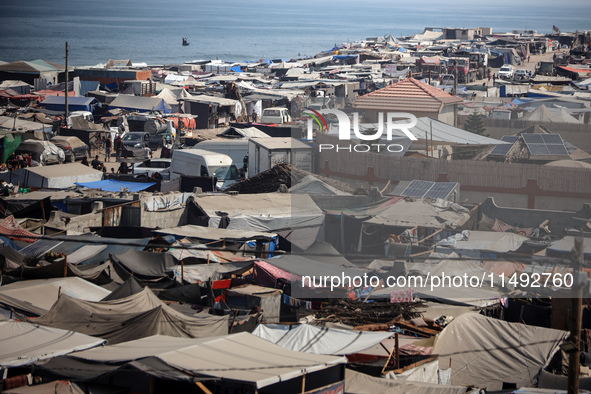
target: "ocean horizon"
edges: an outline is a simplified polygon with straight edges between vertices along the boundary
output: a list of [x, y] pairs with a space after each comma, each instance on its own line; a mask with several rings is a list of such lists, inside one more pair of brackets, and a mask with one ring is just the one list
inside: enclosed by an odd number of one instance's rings
[[[422, 33], [425, 27], [491, 27], [495, 33], [516, 30], [535, 30], [541, 34], [550, 33], [555, 25], [562, 31], [588, 30], [591, 2], [584, 0], [565, 0], [560, 3], [544, 0], [509, 1], [503, 0], [491, 2], [461, 0], [448, 2], [425, 0], [418, 5], [393, 1], [373, 0], [363, 3], [356, 1], [304, 1], [280, 3], [263, 0], [247, 2], [228, 0], [209, 2], [198, 0], [176, 0], [165, 3], [153, 0], [104, 0], [100, 2], [25, 0], [14, 2], [0, 0], [0, 60], [8, 62], [40, 59], [65, 64], [65, 41], [70, 45], [69, 63], [73, 66], [86, 66], [106, 63], [110, 59], [130, 59], [135, 63], [162, 64], [175, 64], [197, 60], [217, 59], [227, 61], [257, 60], [262, 58], [287, 59], [314, 55], [340, 44], [390, 34], [396, 37]], [[191, 45], [182, 47], [181, 38], [186, 37]]]

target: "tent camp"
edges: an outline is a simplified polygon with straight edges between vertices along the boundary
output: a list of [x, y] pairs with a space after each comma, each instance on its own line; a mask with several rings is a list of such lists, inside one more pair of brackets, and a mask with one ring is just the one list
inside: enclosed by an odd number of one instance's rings
[[476, 314], [464, 314], [453, 320], [441, 333], [432, 353], [440, 355], [441, 365], [450, 365], [449, 357], [453, 360], [451, 364], [452, 370], [451, 383], [455, 385], [473, 385], [490, 390], [501, 390], [503, 382], [514, 383], [518, 386], [535, 386], [538, 374], [558, 349], [568, 336], [568, 332], [514, 323], [510, 323]]
[[41, 166], [24, 168], [4, 173], [0, 173], [0, 179], [15, 184], [19, 183], [23, 186], [41, 188], [60, 189], [73, 186], [77, 182], [92, 182], [99, 181], [103, 178], [103, 173], [88, 166], [78, 163], [68, 163], [57, 166]]
[[171, 107], [163, 98], [138, 96], [120, 95], [109, 104], [109, 109], [119, 108], [131, 111], [147, 112], [154, 111], [160, 111], [163, 113], [171, 113]]

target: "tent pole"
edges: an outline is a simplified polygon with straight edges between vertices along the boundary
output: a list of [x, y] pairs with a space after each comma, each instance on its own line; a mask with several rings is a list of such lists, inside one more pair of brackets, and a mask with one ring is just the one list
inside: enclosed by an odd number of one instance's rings
[[[383, 375], [394, 352], [395, 352], [396, 346], [396, 342], [398, 341], [395, 341], [395, 343], [391, 350], [384, 366], [382, 370], [380, 375]], [[397, 366], [398, 368], [398, 365]]]
[[303, 375], [302, 376], [302, 386], [301, 393], [305, 393], [306, 378], [306, 374], [305, 374]]
[[208, 394], [212, 394], [212, 392], [208, 389], [207, 388], [202, 382], [198, 381], [196, 384], [204, 393]]
[[181, 260], [181, 284], [185, 283], [184, 282], [184, 260]]

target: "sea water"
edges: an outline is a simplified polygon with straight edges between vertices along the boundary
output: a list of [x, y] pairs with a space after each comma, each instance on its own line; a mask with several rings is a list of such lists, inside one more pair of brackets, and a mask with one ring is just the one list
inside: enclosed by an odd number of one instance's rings
[[[124, 59], [151, 64], [172, 64], [201, 59], [216, 59], [231, 61], [303, 57], [310, 56], [346, 42], [391, 34], [396, 37], [421, 33], [425, 27], [492, 27], [495, 32], [527, 29], [549, 34], [556, 25], [561, 31], [590, 30], [591, 1], [587, 0], [486, 0], [409, 1], [389, 0], [352, 1], [314, 0], [291, 1], [279, 0], [171, 0], [103, 0], [95, 1], [73, 0], [0, 0], [0, 60], [9, 61], [41, 59], [64, 64], [66, 40], [70, 45], [69, 61], [72, 66], [103, 64], [109, 59]], [[191, 45], [182, 47], [182, 37], [186, 37]]]

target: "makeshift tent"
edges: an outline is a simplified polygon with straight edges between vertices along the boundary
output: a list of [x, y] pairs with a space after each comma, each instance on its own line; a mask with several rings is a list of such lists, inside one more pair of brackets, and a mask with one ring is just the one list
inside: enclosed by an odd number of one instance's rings
[[154, 253], [131, 249], [122, 254], [112, 255], [111, 258], [115, 263], [121, 265], [128, 271], [134, 275], [137, 275], [141, 278], [160, 278], [170, 276], [174, 265], [173, 256], [168, 253]]
[[475, 314], [464, 314], [453, 320], [440, 334], [432, 353], [438, 354], [443, 365], [449, 365], [451, 357], [452, 374], [451, 383], [455, 385], [472, 385], [490, 390], [501, 390], [503, 382], [514, 383], [519, 387], [536, 385], [537, 376], [568, 336], [568, 332], [507, 322]]
[[103, 191], [115, 192], [119, 192], [128, 188], [130, 192], [137, 192], [145, 190], [157, 183], [151, 182], [130, 182], [120, 181], [112, 179], [103, 180], [92, 182], [75, 182], [76, 185], [92, 189], [99, 189]]
[[312, 175], [307, 175], [298, 183], [293, 186], [289, 189], [291, 193], [317, 194], [330, 195], [350, 195], [350, 194], [337, 189], [335, 187], [331, 186]]
[[92, 301], [98, 301], [110, 294], [110, 291], [79, 278], [73, 277], [64, 278], [45, 279], [21, 281], [2, 286], [0, 286], [0, 304], [7, 307], [12, 308], [36, 315], [40, 315], [46, 313], [58, 299], [58, 295], [67, 295], [71, 297]]
[[440, 241], [436, 244], [438, 253], [442, 249], [444, 250], [448, 248], [454, 250], [461, 255], [471, 255], [474, 257], [480, 257], [481, 251], [486, 251], [490, 252], [503, 253], [518, 250], [521, 246], [528, 238], [522, 235], [508, 232], [480, 231], [466, 231], [460, 233]]
[[[86, 374], [87, 378], [101, 374], [101, 368], [108, 372], [112, 371], [111, 365], [118, 363], [118, 365], [140, 359], [155, 358], [173, 368], [189, 375], [245, 384], [258, 389], [269, 387], [265, 392], [282, 392], [279, 388], [271, 391], [271, 385], [285, 383], [292, 385], [297, 384], [291, 380], [306, 375], [306, 391], [321, 387], [316, 381], [322, 374], [325, 380], [322, 386], [338, 382], [341, 378], [347, 358], [295, 352], [285, 349], [248, 333], [240, 333], [214, 338], [192, 339], [172, 338], [160, 335], [83, 352], [53, 360], [43, 366], [48, 371], [55, 367], [55, 371], [64, 376], [75, 374]], [[58, 364], [57, 360], [67, 360], [71, 368], [64, 368], [65, 363]], [[338, 371], [329, 371], [335, 366]], [[301, 388], [301, 379], [296, 382]]]
[[14, 184], [19, 183], [29, 187], [59, 189], [70, 187], [77, 182], [92, 182], [102, 180], [103, 173], [92, 168], [79, 163], [68, 163], [57, 166], [41, 166], [24, 168], [4, 173], [0, 173], [0, 179]]
[[243, 128], [231, 127], [219, 134], [220, 137], [229, 138], [247, 138], [245, 139], [252, 138], [266, 138], [271, 137], [262, 131], [255, 127], [247, 127]]
[[[77, 111], [83, 111], [94, 112], [94, 109], [98, 102], [94, 97], [68, 97], [68, 108], [70, 112]], [[58, 96], [52, 95], [47, 97], [39, 103], [39, 106], [48, 110], [54, 111], [65, 112], [65, 96]]]
[[253, 307], [260, 307], [263, 312], [262, 322], [275, 322], [280, 321], [280, 313], [282, 301], [282, 291], [277, 289], [247, 284], [240, 286], [231, 288], [226, 291], [226, 302], [229, 307], [235, 309], [239, 309], [251, 311]]
[[[173, 272], [176, 280], [180, 283], [184, 282], [189, 283], [206, 282], [210, 280], [217, 280], [234, 275], [239, 275], [249, 270], [253, 267], [252, 261], [242, 262], [235, 261], [237, 262], [223, 263], [199, 264], [192, 264], [176, 265]], [[192, 256], [186, 253], [186, 249], [183, 254], [177, 257]]]
[[179, 104], [177, 99], [177, 95], [174, 94], [170, 89], [166, 88], [165, 88], [155, 97], [162, 99], [169, 105], [171, 109], [171, 113], [178, 113], [179, 111]]
[[121, 94], [109, 104], [109, 109], [119, 108], [131, 111], [147, 112], [154, 111], [160, 111], [163, 113], [171, 113], [171, 107], [163, 98], [123, 95]]
[[209, 241], [218, 240], [224, 240], [234, 242], [243, 242], [258, 239], [272, 240], [276, 238], [278, 234], [261, 231], [235, 230], [224, 228], [220, 228], [206, 227], [194, 225], [185, 225], [172, 228], [160, 229], [155, 230], [152, 232], [159, 234], [164, 234], [173, 235], [178, 238], [188, 237], [196, 239]]
[[348, 369], [347, 368], [345, 378], [346, 393], [353, 394], [372, 394], [376, 393], [391, 394], [466, 394], [466, 388], [459, 386], [450, 386], [410, 381], [403, 379], [387, 379], [374, 377]]
[[290, 350], [316, 354], [337, 355], [346, 355], [360, 352], [378, 344], [392, 336], [391, 332], [374, 332], [343, 330], [328, 328], [322, 328], [305, 324], [295, 325], [288, 325], [272, 324], [266, 325], [260, 324], [252, 334]]
[[159, 300], [148, 287], [141, 292], [122, 299], [99, 302], [93, 302], [74, 299], [66, 295], [61, 295], [48, 313], [34, 321], [39, 324], [59, 328], [67, 328], [89, 335], [105, 338], [112, 344], [133, 340], [154, 335], [166, 335], [178, 337], [193, 338], [207, 337], [226, 334], [228, 329], [228, 316], [216, 316], [205, 314], [194, 316], [189, 316], [176, 311]]
[[520, 120], [526, 121], [539, 122], [569, 123], [573, 123], [578, 124], [583, 123], [575, 118], [567, 112], [564, 108], [554, 109], [550, 109], [544, 105], [540, 105], [533, 111], [524, 115]]
[[104, 344], [106, 341], [75, 332], [59, 329], [47, 327], [43, 327], [30, 323], [18, 321], [5, 321], [0, 323], [0, 332], [2, 332], [0, 351], [0, 370], [4, 368], [24, 366], [38, 360], [42, 360], [62, 355], [73, 352], [87, 349]]
[[411, 228], [418, 226], [430, 228], [445, 229], [462, 227], [470, 218], [470, 214], [468, 209], [446, 200], [438, 199], [434, 201], [426, 199], [418, 199], [414, 200], [400, 200], [379, 213], [374, 217], [364, 222], [365, 225], [369, 224], [404, 227]]
[[139, 293], [143, 291], [143, 288], [136, 278], [131, 275], [129, 278], [110, 294], [100, 301], [107, 301], [116, 300], [128, 297]]

